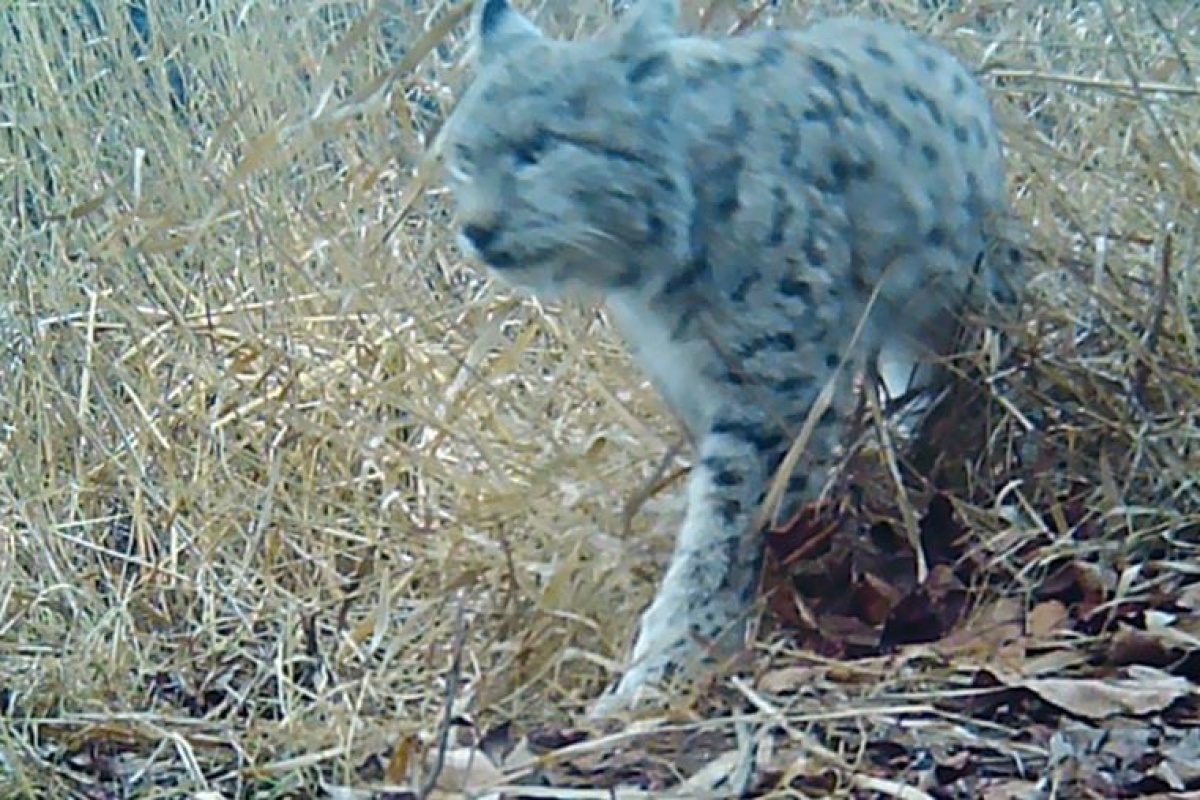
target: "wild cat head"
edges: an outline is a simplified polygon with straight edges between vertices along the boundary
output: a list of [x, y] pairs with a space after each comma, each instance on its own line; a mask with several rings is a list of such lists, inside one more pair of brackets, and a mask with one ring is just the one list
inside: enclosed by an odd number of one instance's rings
[[463, 248], [515, 284], [545, 293], [584, 288], [603, 291], [637, 283], [641, 265], [681, 256], [687, 245], [688, 190], [678, 184], [680, 155], [668, 146], [664, 119], [647, 99], [637, 66], [675, 36], [676, 0], [641, 0], [615, 32], [602, 39], [576, 43], [551, 40], [504, 0], [480, 0], [474, 13], [475, 80], [444, 127], [439, 144], [457, 206]]

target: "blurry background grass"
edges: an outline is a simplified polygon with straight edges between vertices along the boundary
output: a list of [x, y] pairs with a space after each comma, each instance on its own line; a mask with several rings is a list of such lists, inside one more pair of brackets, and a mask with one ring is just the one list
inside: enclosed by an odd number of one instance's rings
[[[420, 155], [461, 85], [459, 27], [444, 35], [458, 8], [438, 3], [164, 1], [147, 5], [141, 31], [123, 1], [82, 9], [62, 1], [8, 3], [0, 14], [0, 281], [0, 460], [0, 785], [6, 795], [85, 793], [86, 783], [236, 790], [254, 782], [281, 792], [323, 778], [349, 782], [406, 736], [437, 728], [457, 618], [467, 629], [456, 710], [485, 718], [562, 719], [599, 690], [622, 651], [668, 552], [679, 503], [669, 486], [628, 520], [626, 509], [681, 438], [594, 309], [544, 306], [491, 285], [454, 250], [445, 193], [414, 179]], [[1011, 150], [1017, 211], [1030, 224], [1038, 278], [1027, 348], [1042, 366], [1009, 379], [1043, 465], [1022, 477], [1031, 503], [1051, 498], [1080, 478], [1095, 486], [1094, 513], [1125, 537], [1155, 536], [1175, 544], [1198, 524], [1197, 209], [1200, 205], [1200, 103], [1196, 102], [1200, 14], [1195, 3], [932, 3], [847, 0], [789, 5], [758, 20], [790, 24], [838, 10], [888, 15], [935, 34], [988, 73]], [[587, 31], [607, 15], [600, 1], [548, 8], [557, 30]], [[728, 27], [755, 4], [724, 3], [709, 26]]]

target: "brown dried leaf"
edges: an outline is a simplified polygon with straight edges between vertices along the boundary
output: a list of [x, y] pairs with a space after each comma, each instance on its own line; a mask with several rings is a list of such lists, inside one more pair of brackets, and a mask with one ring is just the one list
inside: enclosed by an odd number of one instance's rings
[[1069, 619], [1069, 612], [1067, 606], [1059, 600], [1048, 600], [1037, 605], [1031, 610], [1027, 618], [1026, 628], [1030, 637], [1036, 640], [1049, 638], [1056, 632], [1064, 628]]
[[1174, 631], [1169, 629], [1141, 630], [1123, 624], [1108, 643], [1107, 654], [1109, 663], [1117, 665], [1139, 664], [1156, 667], [1166, 667], [1178, 660], [1182, 653], [1194, 648], [1180, 647]]
[[1078, 561], [1070, 561], [1049, 576], [1039, 588], [1038, 595], [1039, 599], [1058, 599], [1074, 609], [1079, 616], [1086, 615], [1103, 603], [1115, 587], [1116, 577], [1111, 571], [1107, 572], [1094, 564]]
[[1069, 713], [1096, 720], [1119, 716], [1140, 716], [1160, 712], [1182, 698], [1194, 693], [1194, 687], [1187, 679], [1173, 676], [1148, 668], [1129, 670], [1129, 677], [1107, 679], [1027, 678], [1000, 670], [990, 671], [1004, 685], [1029, 691], [1045, 701]]
[[[1002, 597], [974, 614], [969, 623], [953, 631], [937, 644], [936, 649], [941, 653], [973, 654], [982, 660], [990, 658], [1002, 649], [1023, 640], [1023, 604], [1019, 598]], [[1020, 648], [1022, 655], [1025, 648]]]
[[959, 619], [966, 602], [966, 589], [947, 565], [936, 565], [931, 570], [926, 581], [892, 608], [880, 637], [881, 648], [905, 644], [934, 642], [944, 636]]
[[1070, 649], [1058, 649], [1025, 659], [1017, 665], [1017, 669], [1022, 675], [1029, 677], [1044, 675], [1061, 674], [1088, 661], [1088, 655], [1080, 650]]
[[821, 668], [805, 666], [791, 666], [766, 672], [757, 680], [757, 688], [764, 692], [775, 695], [791, 693], [811, 685], [823, 676], [825, 670]]
[[892, 585], [869, 572], [864, 572], [858, 578], [852, 590], [851, 606], [862, 621], [874, 627], [883, 624], [900, 599], [900, 595]]

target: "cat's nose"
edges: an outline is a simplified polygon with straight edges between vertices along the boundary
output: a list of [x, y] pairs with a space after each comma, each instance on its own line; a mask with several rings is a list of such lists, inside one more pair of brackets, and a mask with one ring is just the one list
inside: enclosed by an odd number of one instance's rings
[[490, 245], [494, 243], [497, 233], [496, 228], [482, 225], [469, 224], [463, 227], [463, 235], [475, 250], [480, 253], [486, 253]]

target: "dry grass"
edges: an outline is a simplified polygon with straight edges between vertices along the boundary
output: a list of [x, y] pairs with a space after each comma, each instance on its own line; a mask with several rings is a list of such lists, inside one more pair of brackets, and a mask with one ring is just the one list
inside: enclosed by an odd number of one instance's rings
[[[0, 20], [0, 186], [3, 190], [0, 373], [0, 795], [6, 797], [361, 796], [387, 780], [444, 793], [472, 736], [521, 741], [575, 718], [614, 670], [666, 556], [679, 505], [669, 480], [634, 515], [627, 512], [681, 438], [594, 309], [547, 307], [489, 284], [454, 252], [444, 194], [414, 179], [421, 151], [462, 81], [444, 2], [414, 9], [397, 2], [355, 19], [337, 2], [185, 3], [154, 4], [158, 38], [139, 60], [117, 3], [100, 8], [108, 30], [88, 32], [62, 3], [9, 3]], [[905, 0], [796, 3], [779, 20], [852, 9], [900, 18], [943, 39], [990, 76], [1010, 147], [1017, 212], [1030, 225], [1036, 275], [1026, 330], [992, 382], [998, 421], [961, 473], [953, 498], [988, 566], [975, 602], [1035, 608], [1038, 587], [1065, 564], [1097, 573], [1109, 621], [1129, 602], [1151, 615], [1190, 591], [1200, 569], [1200, 242], [1200, 9], [1188, 2], [962, 3], [936, 17]], [[631, 731], [585, 740], [538, 765], [575, 786], [668, 782], [700, 769], [755, 785], [760, 796], [931, 796], [918, 752], [939, 764], [970, 744], [985, 776], [1019, 763], [1043, 793], [1065, 759], [1020, 716], [974, 718], [956, 702], [975, 694], [996, 653], [919, 647], [853, 662], [793, 653], [783, 632], [764, 637], [753, 675], [730, 690], [741, 715], [694, 723], [685, 712], [641, 723], [659, 734], [630, 750]], [[1112, 676], [1099, 651], [1119, 631], [1104, 625], [1049, 650], [1082, 654], [1048, 675]], [[556, 11], [560, 29], [592, 28], [599, 1]], [[191, 96], [179, 112], [168, 101], [174, 68], [181, 71]], [[782, 693], [780, 666], [805, 664], [799, 693]], [[901, 510], [928, 497], [917, 483], [905, 495], [885, 486]], [[609, 797], [601, 792], [526, 789], [523, 796]], [[1172, 731], [1197, 718], [1194, 684]], [[503, 780], [531, 784], [530, 770], [514, 768]], [[870, 749], [894, 741], [890, 763]]]

